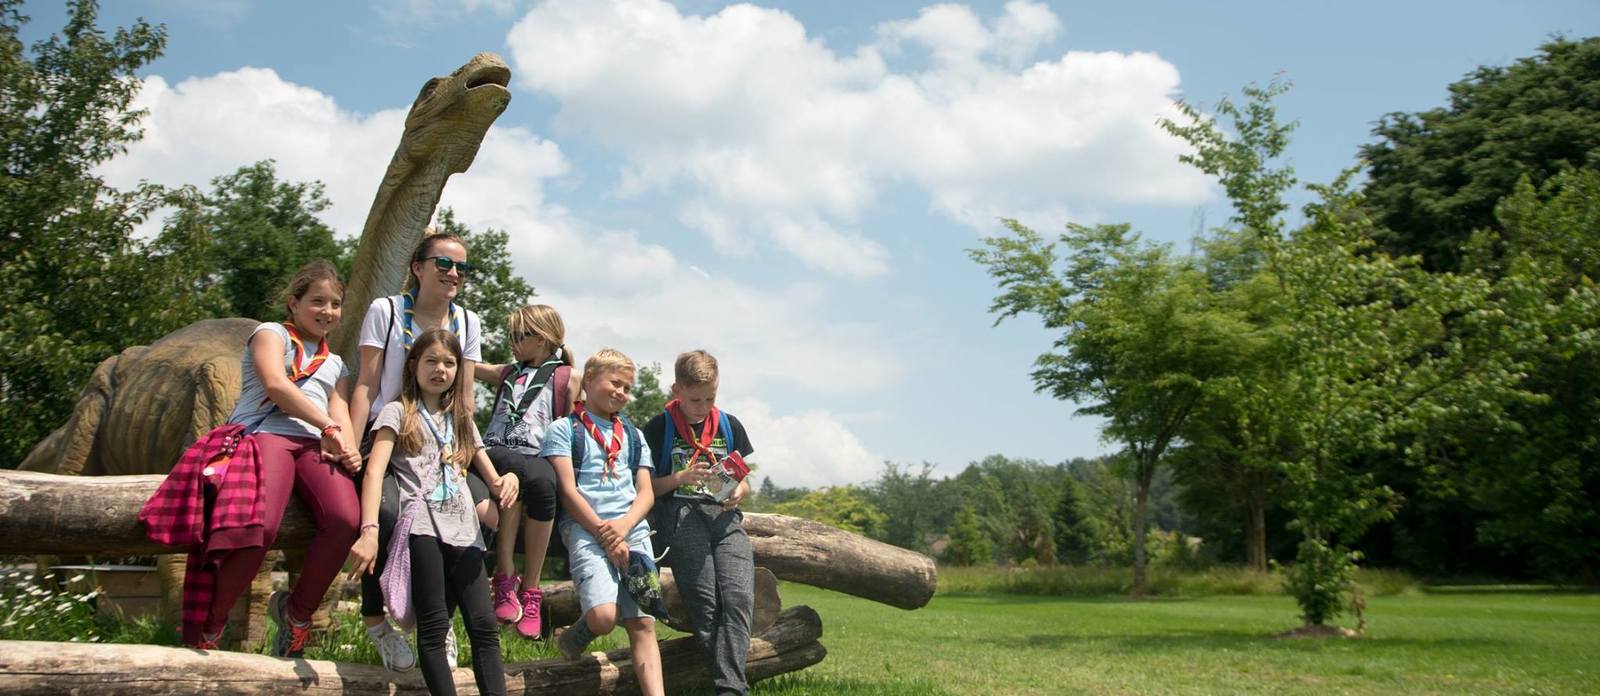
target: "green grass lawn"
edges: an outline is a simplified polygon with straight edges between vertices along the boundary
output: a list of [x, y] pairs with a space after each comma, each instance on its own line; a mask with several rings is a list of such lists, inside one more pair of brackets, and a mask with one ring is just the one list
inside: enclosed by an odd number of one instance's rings
[[1138, 601], [941, 593], [922, 610], [908, 612], [812, 587], [784, 584], [785, 604], [809, 604], [821, 614], [828, 657], [816, 667], [760, 684], [753, 692], [760, 695], [885, 694], [1197, 693], [1600, 693], [1600, 595], [1540, 591], [1468, 590], [1368, 599], [1368, 637], [1356, 640], [1273, 640], [1269, 636], [1295, 625], [1294, 603], [1286, 596], [1228, 596]]

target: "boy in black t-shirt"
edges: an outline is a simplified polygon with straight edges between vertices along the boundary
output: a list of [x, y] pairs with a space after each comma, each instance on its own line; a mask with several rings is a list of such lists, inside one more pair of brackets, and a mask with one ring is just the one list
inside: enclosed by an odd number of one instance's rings
[[[664, 564], [671, 567], [697, 641], [706, 652], [716, 694], [744, 694], [748, 691], [745, 668], [753, 608], [753, 554], [738, 505], [750, 492], [748, 480], [725, 485], [714, 472], [728, 458], [741, 462], [754, 451], [740, 421], [714, 407], [719, 380], [716, 358], [700, 349], [679, 355], [675, 364], [674, 399], [641, 430], [657, 460], [653, 489], [660, 495], [652, 512], [651, 527], [657, 530], [656, 548], [671, 547]], [[732, 491], [721, 491], [723, 485], [735, 486]]]

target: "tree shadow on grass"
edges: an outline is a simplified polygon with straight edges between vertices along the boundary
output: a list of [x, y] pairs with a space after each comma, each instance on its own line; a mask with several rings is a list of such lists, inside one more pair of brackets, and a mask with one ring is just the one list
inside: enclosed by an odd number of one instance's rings
[[1494, 639], [1457, 637], [1430, 639], [1388, 638], [1275, 640], [1272, 635], [1221, 631], [1171, 631], [1162, 633], [1097, 635], [1053, 634], [1019, 635], [993, 639], [995, 644], [1011, 649], [1024, 650], [1056, 650], [1074, 647], [1101, 646], [1116, 652], [1132, 654], [1173, 653], [1216, 650], [1273, 649], [1294, 651], [1317, 650], [1331, 643], [1370, 646], [1374, 649], [1397, 647], [1425, 647], [1434, 649], [1457, 650], [1475, 653], [1494, 650], [1512, 645], [1511, 641]]

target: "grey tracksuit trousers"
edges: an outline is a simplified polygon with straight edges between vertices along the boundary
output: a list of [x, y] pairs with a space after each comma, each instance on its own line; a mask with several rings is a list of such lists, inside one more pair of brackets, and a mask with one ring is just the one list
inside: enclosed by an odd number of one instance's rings
[[753, 613], [753, 554], [750, 541], [742, 526], [742, 511], [723, 511], [719, 504], [669, 497], [659, 500], [671, 529], [669, 539], [656, 538], [658, 546], [670, 545], [668, 563], [686, 607], [696, 640], [707, 655], [709, 670], [716, 694], [746, 694], [748, 690], [745, 668]]

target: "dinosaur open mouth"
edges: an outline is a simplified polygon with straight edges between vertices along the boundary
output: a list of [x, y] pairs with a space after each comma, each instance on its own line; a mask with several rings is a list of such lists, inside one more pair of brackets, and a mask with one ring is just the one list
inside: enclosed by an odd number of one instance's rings
[[466, 77], [465, 83], [467, 91], [489, 85], [493, 85], [503, 88], [509, 86], [510, 76], [510, 69], [503, 65], [488, 64], [475, 67]]

